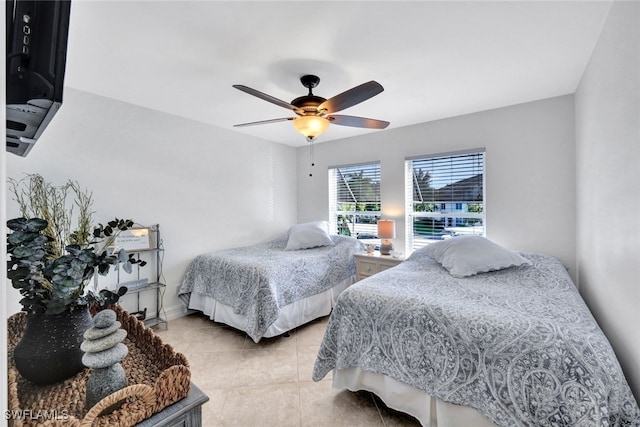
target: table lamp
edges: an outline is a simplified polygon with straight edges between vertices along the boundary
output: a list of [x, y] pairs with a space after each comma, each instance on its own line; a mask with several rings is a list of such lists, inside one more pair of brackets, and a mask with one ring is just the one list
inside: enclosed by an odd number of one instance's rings
[[393, 248], [392, 244], [390, 240], [391, 239], [395, 238], [395, 220], [378, 220], [377, 225], [378, 232], [378, 236], [382, 241], [380, 248], [380, 253], [383, 255], [389, 255]]

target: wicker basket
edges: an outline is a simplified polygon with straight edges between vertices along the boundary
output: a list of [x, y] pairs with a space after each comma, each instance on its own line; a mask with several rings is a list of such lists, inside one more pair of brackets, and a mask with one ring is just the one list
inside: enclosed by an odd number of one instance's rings
[[[113, 426], [128, 427], [136, 424], [186, 396], [189, 392], [190, 380], [190, 371], [187, 359], [183, 354], [175, 352], [171, 346], [166, 344], [141, 322], [118, 306], [114, 306], [117, 317], [128, 334], [124, 342], [130, 351], [121, 363], [127, 375], [129, 386], [106, 397], [100, 401], [92, 408], [85, 408], [86, 383], [92, 370], [86, 369], [69, 379], [52, 385], [40, 386], [31, 383], [20, 376], [13, 361], [13, 349], [22, 336], [26, 323], [26, 314], [22, 312], [9, 316], [7, 329], [8, 339], [8, 377], [10, 426], [20, 427], [35, 426]], [[115, 406], [117, 410], [104, 411]]]

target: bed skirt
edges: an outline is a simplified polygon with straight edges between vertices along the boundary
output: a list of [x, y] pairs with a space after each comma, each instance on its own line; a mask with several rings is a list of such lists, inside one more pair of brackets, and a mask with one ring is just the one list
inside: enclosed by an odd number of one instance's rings
[[[265, 338], [281, 335], [295, 328], [318, 318], [329, 315], [340, 293], [356, 281], [354, 275], [329, 289], [323, 292], [292, 303], [281, 308], [278, 318], [267, 330], [263, 336]], [[247, 321], [245, 316], [234, 313], [233, 308], [208, 296], [192, 292], [189, 299], [188, 308], [200, 311], [210, 317], [212, 321], [223, 323], [245, 332], [247, 331]]]
[[495, 424], [478, 411], [472, 408], [445, 402], [429, 395], [423, 391], [403, 383], [384, 375], [368, 372], [356, 367], [344, 369], [334, 369], [332, 387], [338, 389], [347, 389], [351, 391], [365, 390], [374, 393], [390, 408], [406, 413], [416, 418], [423, 427], [497, 427]]

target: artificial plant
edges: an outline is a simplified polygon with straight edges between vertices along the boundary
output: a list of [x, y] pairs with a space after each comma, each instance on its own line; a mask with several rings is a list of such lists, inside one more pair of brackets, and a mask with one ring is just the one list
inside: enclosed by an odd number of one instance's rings
[[[18, 289], [23, 297], [20, 302], [27, 313], [58, 314], [75, 307], [95, 302], [101, 305], [112, 304], [128, 290], [123, 286], [116, 291], [89, 289], [88, 286], [95, 274], [106, 275], [112, 267], [121, 265], [125, 271], [131, 272], [132, 264], [147, 264], [122, 249], [114, 253], [114, 241], [119, 232], [134, 226], [133, 221], [116, 218], [105, 225], [100, 224], [92, 229], [93, 214], [91, 210], [92, 193], [81, 189], [77, 182], [69, 181], [65, 185], [57, 187], [45, 181], [40, 175], [33, 174], [20, 181], [10, 180], [11, 187], [23, 217], [9, 220], [6, 225], [12, 232], [7, 237], [7, 252], [9, 256], [6, 273], [14, 288]], [[70, 192], [74, 194], [73, 204], [66, 200]], [[74, 216], [74, 207], [79, 210]], [[76, 227], [71, 226], [75, 219]]]

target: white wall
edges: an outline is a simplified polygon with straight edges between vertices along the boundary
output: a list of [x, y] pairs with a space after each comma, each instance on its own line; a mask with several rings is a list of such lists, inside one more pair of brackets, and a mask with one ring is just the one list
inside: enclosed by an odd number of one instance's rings
[[640, 150], [640, 2], [615, 1], [612, 5], [608, 18], [576, 93], [577, 221], [577, 257], [580, 288], [583, 296], [614, 348], [636, 397], [640, 402]]
[[327, 143], [316, 144], [314, 176], [309, 177], [309, 153], [307, 148], [298, 148], [298, 221], [328, 219], [327, 168], [332, 166], [380, 160], [381, 164], [381, 193], [383, 217], [397, 219], [395, 247], [404, 248], [404, 158], [410, 156], [440, 153], [486, 147], [486, 223], [487, 237], [512, 249], [547, 253], [559, 257], [573, 275], [575, 271], [575, 227], [574, 108], [573, 97], [570, 95], [385, 131], [373, 132], [365, 136]]
[[[82, 186], [92, 190], [97, 221], [103, 223], [115, 217], [131, 218], [144, 226], [159, 222], [165, 249], [164, 274], [168, 286], [163, 302], [169, 318], [180, 314], [182, 307], [176, 296], [176, 288], [188, 264], [196, 255], [206, 251], [263, 241], [285, 232], [296, 219], [296, 158], [295, 149], [181, 118], [67, 88], [63, 106], [40, 140], [26, 158], [7, 155], [7, 177], [22, 178], [24, 173], [38, 173], [54, 183], [63, 184], [68, 179], [77, 180]], [[8, 217], [18, 216], [17, 204], [10, 199], [8, 206]], [[13, 292], [14, 303], [10, 308], [9, 313], [19, 310], [17, 292]]]

